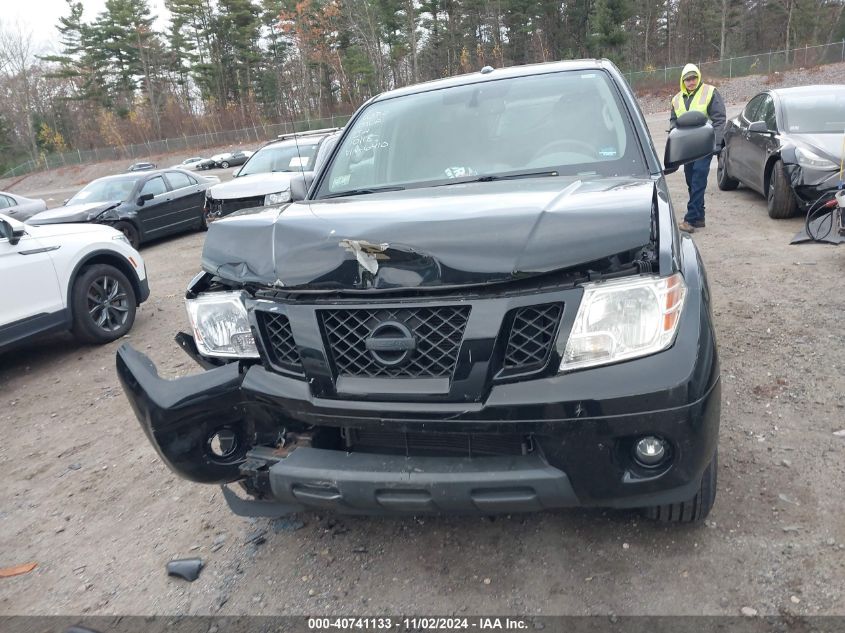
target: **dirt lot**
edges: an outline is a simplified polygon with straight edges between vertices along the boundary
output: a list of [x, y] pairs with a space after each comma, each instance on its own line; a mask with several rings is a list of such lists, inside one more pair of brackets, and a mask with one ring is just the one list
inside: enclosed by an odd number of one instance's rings
[[[765, 614], [845, 614], [845, 529], [842, 484], [845, 473], [845, 439], [832, 434], [845, 427], [844, 247], [788, 244], [802, 220], [771, 221], [762, 198], [748, 191], [718, 192], [713, 168], [707, 195], [708, 227], [694, 235], [708, 269], [721, 354], [723, 389], [719, 492], [715, 508], [705, 526], [673, 529], [652, 524], [632, 513], [577, 510], [495, 518], [353, 518], [308, 514], [274, 522], [237, 518], [230, 513], [217, 489], [176, 479], [157, 458], [123, 396], [113, 369], [117, 343], [100, 348], [82, 347], [62, 335], [0, 358], [0, 466], [6, 477], [0, 496], [0, 567], [36, 560], [38, 567], [29, 574], [0, 580], [0, 614], [349, 614], [353, 613], [688, 614], [738, 614], [744, 606]], [[181, 294], [198, 267], [204, 234], [189, 234], [144, 248], [153, 295], [140, 311], [129, 341], [154, 359], [163, 374], [172, 377], [198, 371], [171, 339], [187, 323]], [[166, 577], [165, 565], [172, 557], [201, 556], [208, 565], [193, 584]], [[682, 172], [668, 177], [679, 210], [686, 199]], [[651, 118], [656, 147], [663, 147], [665, 119]]]

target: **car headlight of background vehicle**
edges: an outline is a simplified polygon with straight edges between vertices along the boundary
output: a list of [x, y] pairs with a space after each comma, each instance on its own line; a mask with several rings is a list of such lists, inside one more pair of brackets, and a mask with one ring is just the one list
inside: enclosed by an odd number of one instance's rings
[[560, 370], [565, 371], [606, 364], [653, 354], [669, 347], [674, 341], [686, 293], [686, 286], [682, 276], [678, 273], [666, 278], [648, 276], [585, 284], [583, 297], [564, 351]]
[[832, 161], [822, 157], [807, 149], [796, 148], [795, 153], [798, 164], [804, 167], [826, 170], [838, 169], [840, 167]]
[[259, 354], [250, 328], [243, 292], [219, 292], [203, 295], [186, 301], [186, 307], [197, 347], [200, 353], [207, 356], [238, 358], [257, 358]]
[[279, 204], [291, 201], [291, 194], [289, 190], [287, 190], [278, 192], [265, 195], [264, 204], [265, 206]]

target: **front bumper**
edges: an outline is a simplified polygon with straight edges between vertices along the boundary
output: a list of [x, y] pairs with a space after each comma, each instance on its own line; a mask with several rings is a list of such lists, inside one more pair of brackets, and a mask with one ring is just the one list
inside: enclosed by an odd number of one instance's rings
[[[655, 357], [584, 372], [592, 375], [582, 382], [577, 375], [496, 386], [485, 403], [428, 404], [329, 401], [313, 397], [306, 382], [274, 374], [256, 364], [243, 371], [236, 362], [177, 380], [161, 380], [149, 359], [126, 344], [118, 350], [117, 371], [144, 431], [166, 464], [183, 477], [205, 483], [225, 483], [241, 480], [255, 499], [245, 500], [227, 488], [225, 496], [236, 513], [247, 515], [279, 515], [308, 507], [327, 508], [348, 513], [484, 513], [525, 511], [574, 506], [643, 507], [692, 499], [717, 446], [720, 409], [720, 385], [715, 353], [700, 359], [697, 376], [709, 383], [695, 400], [685, 405], [663, 408], [656, 400], [672, 398], [670, 388], [660, 396], [612, 397], [627, 389], [618, 379], [621, 367], [634, 388], [654, 368]], [[532, 438], [535, 449], [527, 455], [485, 457], [416, 457], [348, 452], [336, 447], [280, 447], [280, 429], [329, 428], [335, 426], [407, 432], [520, 433]], [[666, 438], [673, 450], [670, 466], [651, 472], [637, 467], [630, 457], [633, 440], [648, 433]], [[587, 391], [588, 383], [603, 385], [611, 397], [604, 400], [549, 402], [552, 397], [568, 398], [560, 388], [564, 378], [575, 379], [573, 389]], [[222, 460], [210, 450], [210, 438], [221, 429], [230, 431], [241, 450]], [[648, 400], [656, 407], [638, 411]]]

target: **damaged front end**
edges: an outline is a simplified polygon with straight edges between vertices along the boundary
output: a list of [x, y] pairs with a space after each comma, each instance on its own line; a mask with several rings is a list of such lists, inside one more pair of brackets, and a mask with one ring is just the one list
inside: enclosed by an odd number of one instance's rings
[[[259, 282], [255, 261], [216, 266], [193, 279], [186, 295], [190, 302], [217, 301], [206, 316], [219, 330], [201, 324], [205, 313], [192, 311], [193, 335], [179, 334], [178, 343], [208, 371], [170, 381], [160, 378], [149, 358], [125, 344], [117, 353], [118, 374], [143, 429], [167, 465], [183, 477], [202, 483], [239, 483], [240, 491], [224, 486], [225, 499], [237, 514], [275, 516], [309, 507], [355, 513], [510, 512], [579, 505], [635, 506], [689, 499], [714, 447], [718, 428], [718, 366], [694, 249], [685, 256], [694, 260], [686, 279], [688, 297], [679, 328], [679, 342], [664, 352], [628, 363], [561, 372], [586, 288], [652, 278], [660, 268], [656, 198], [649, 205], [643, 244], [564, 269], [511, 275], [493, 282], [486, 270], [470, 284], [466, 273], [428, 253], [392, 246], [391, 242], [345, 238], [336, 242], [343, 264], [315, 274], [316, 287], [287, 288], [275, 270]], [[656, 468], [643, 466], [630, 458], [634, 439], [646, 432], [657, 434], [672, 445], [672, 459]], [[256, 216], [216, 225], [251, 223], [265, 221]], [[207, 246], [205, 256], [222, 248], [222, 239]], [[389, 288], [385, 280], [401, 280], [408, 286]]]

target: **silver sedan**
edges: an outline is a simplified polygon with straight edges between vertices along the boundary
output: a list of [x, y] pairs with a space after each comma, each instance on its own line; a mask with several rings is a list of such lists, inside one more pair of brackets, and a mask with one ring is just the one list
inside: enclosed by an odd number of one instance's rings
[[47, 205], [43, 199], [32, 199], [16, 194], [0, 191], [0, 212], [18, 220], [23, 221], [36, 214], [47, 209]]

